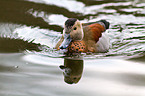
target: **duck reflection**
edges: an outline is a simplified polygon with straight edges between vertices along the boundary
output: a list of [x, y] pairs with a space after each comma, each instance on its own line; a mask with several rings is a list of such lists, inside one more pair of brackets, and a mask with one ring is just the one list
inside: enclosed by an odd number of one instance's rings
[[60, 65], [59, 67], [61, 67], [59, 68], [63, 70], [64, 80], [66, 83], [70, 84], [74, 84], [78, 83], [82, 76], [83, 70], [83, 58], [81, 57], [67, 57], [65, 58], [64, 59], [64, 65]]

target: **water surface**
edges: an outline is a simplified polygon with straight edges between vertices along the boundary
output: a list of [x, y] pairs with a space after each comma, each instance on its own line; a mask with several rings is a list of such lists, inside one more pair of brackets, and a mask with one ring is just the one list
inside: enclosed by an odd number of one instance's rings
[[[0, 0], [0, 87], [1, 85], [0, 94], [2, 96], [145, 96], [145, 64], [145, 4], [145, 0], [75, 0]], [[57, 51], [53, 49], [55, 45], [61, 37], [62, 32], [64, 23], [67, 18], [73, 18], [78, 18], [82, 22], [87, 22], [96, 21], [101, 19], [105, 19], [111, 23], [110, 29], [106, 31], [110, 39], [110, 48], [107, 53], [83, 54], [78, 57], [68, 57], [64, 56], [63, 51]]]

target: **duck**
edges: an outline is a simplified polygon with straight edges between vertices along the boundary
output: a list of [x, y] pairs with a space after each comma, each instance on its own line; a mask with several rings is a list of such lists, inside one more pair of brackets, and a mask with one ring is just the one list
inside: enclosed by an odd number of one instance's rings
[[103, 19], [99, 20], [100, 21], [86, 23], [82, 23], [76, 18], [69, 18], [65, 21], [64, 28], [62, 36], [58, 42], [55, 47], [55, 49], [60, 50], [67, 49], [67, 52], [75, 52], [73, 53], [81, 52], [85, 52], [83, 53], [90, 52], [94, 53], [103, 52], [107, 52], [109, 49], [109, 38], [106, 33], [105, 31], [108, 29], [109, 29], [110, 23], [107, 21]]

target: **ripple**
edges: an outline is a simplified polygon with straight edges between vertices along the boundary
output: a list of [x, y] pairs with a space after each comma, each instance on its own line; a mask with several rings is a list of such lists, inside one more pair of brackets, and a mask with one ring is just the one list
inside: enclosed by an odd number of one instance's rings
[[[51, 0], [29, 0], [25, 1], [20, 1], [16, 3], [24, 3], [23, 8], [27, 6], [24, 4], [29, 4], [26, 9], [21, 8], [22, 12], [25, 14], [32, 16], [35, 24], [29, 24], [32, 26], [27, 26], [29, 25], [28, 23], [24, 23], [16, 28], [15, 28], [9, 33], [14, 34], [14, 38], [19, 38], [25, 41], [29, 41], [29, 42], [33, 41], [33, 43], [39, 44], [43, 45], [41, 55], [50, 56], [54, 56], [50, 54], [54, 54], [59, 57], [61, 57], [62, 53], [53, 49], [59, 39], [60, 39], [62, 31], [63, 25], [66, 19], [71, 17], [75, 17], [81, 20], [81, 22], [92, 22], [97, 21], [101, 19], [105, 19], [109, 21], [111, 25], [110, 29], [106, 31], [110, 38], [110, 43], [112, 46], [109, 51], [110, 52], [97, 54], [92, 55], [92, 57], [92, 58], [99, 58], [113, 56], [124, 55], [122, 54], [128, 55], [141, 53], [145, 51], [144, 46], [145, 46], [144, 41], [144, 37], [145, 33], [144, 28], [144, 17], [142, 16], [144, 12], [144, 3], [137, 1], [113, 1], [115, 0], [104, 2], [106, 1], [100, 0], [102, 1], [90, 1], [86, 2], [84, 1], [70, 0], [72, 1], [66, 0], [63, 1], [59, 0], [55, 1]], [[5, 31], [1, 33], [5, 33], [10, 30], [9, 25], [9, 30], [5, 30]], [[46, 29], [41, 29], [44, 24]], [[38, 25], [38, 27], [34, 27], [33, 25]], [[39, 24], [37, 23], [38, 19], [39, 17]], [[91, 57], [87, 56], [85, 57], [87, 58], [91, 58]], [[25, 20], [20, 21], [23, 22], [27, 20]], [[13, 8], [14, 10], [14, 7], [10, 7]], [[71, 4], [72, 6], [69, 5]]]
[[[145, 62], [145, 9], [145, 5], [144, 0], [0, 0], [0, 52], [2, 47], [6, 52], [0, 54], [0, 70], [1, 68], [0, 76], [1, 80], [0, 85], [2, 86], [0, 92], [1, 96], [9, 95], [14, 95], [12, 96], [20, 95], [49, 96], [61, 96], [68, 96], [72, 95], [77, 96], [137, 96], [145, 96], [144, 88], [145, 82]], [[84, 71], [81, 80], [75, 85], [68, 85], [64, 82], [63, 77], [63, 72], [57, 67], [63, 64], [65, 65], [66, 57], [63, 50], [56, 50], [53, 48], [59, 40], [62, 34], [64, 23], [67, 18], [78, 18], [82, 22], [92, 22], [97, 21], [101, 19], [105, 19], [110, 22], [110, 28], [106, 32], [110, 38], [110, 48], [108, 52], [104, 53], [83, 53], [78, 56], [76, 53], [76, 59], [71, 56], [68, 59], [83, 60], [80, 62], [84, 62]], [[82, 58], [77, 58], [80, 56]]]
[[[82, 10], [84, 6], [85, 5], [81, 2], [80, 2], [73, 0], [62, 0], [64, 1], [60, 0], [54, 0], [56, 1], [52, 0], [26, 0], [29, 1], [39, 3], [41, 3], [51, 5], [55, 5], [61, 7], [63, 7], [69, 10], [69, 11], [76, 12], [80, 12], [80, 10]], [[71, 5], [71, 6], [70, 7], [70, 5]]]
[[33, 28], [31, 27], [23, 26], [19, 28], [18, 28], [14, 31], [15, 35], [17, 32], [18, 37], [19, 37], [26, 41], [27, 40], [32, 41], [32, 39], [34, 43], [40, 43], [42, 45], [49, 46], [47, 47], [53, 48], [56, 44], [61, 35], [60, 33], [52, 31], [53, 30], [42, 29], [36, 28], [38, 27]]

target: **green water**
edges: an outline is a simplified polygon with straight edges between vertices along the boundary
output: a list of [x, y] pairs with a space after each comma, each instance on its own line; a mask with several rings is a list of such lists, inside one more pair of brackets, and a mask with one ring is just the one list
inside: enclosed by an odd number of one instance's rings
[[[0, 0], [0, 87], [0, 96], [145, 96], [145, 54], [145, 0]], [[83, 54], [78, 57], [65, 57], [62, 51], [57, 51], [53, 49], [56, 44], [60, 38], [63, 29], [63, 25], [66, 19], [73, 18], [77, 18], [82, 22], [96, 21], [101, 19], [105, 19], [110, 22], [111, 25], [109, 30], [106, 31], [110, 39], [110, 50], [106, 53], [97, 53]]]

